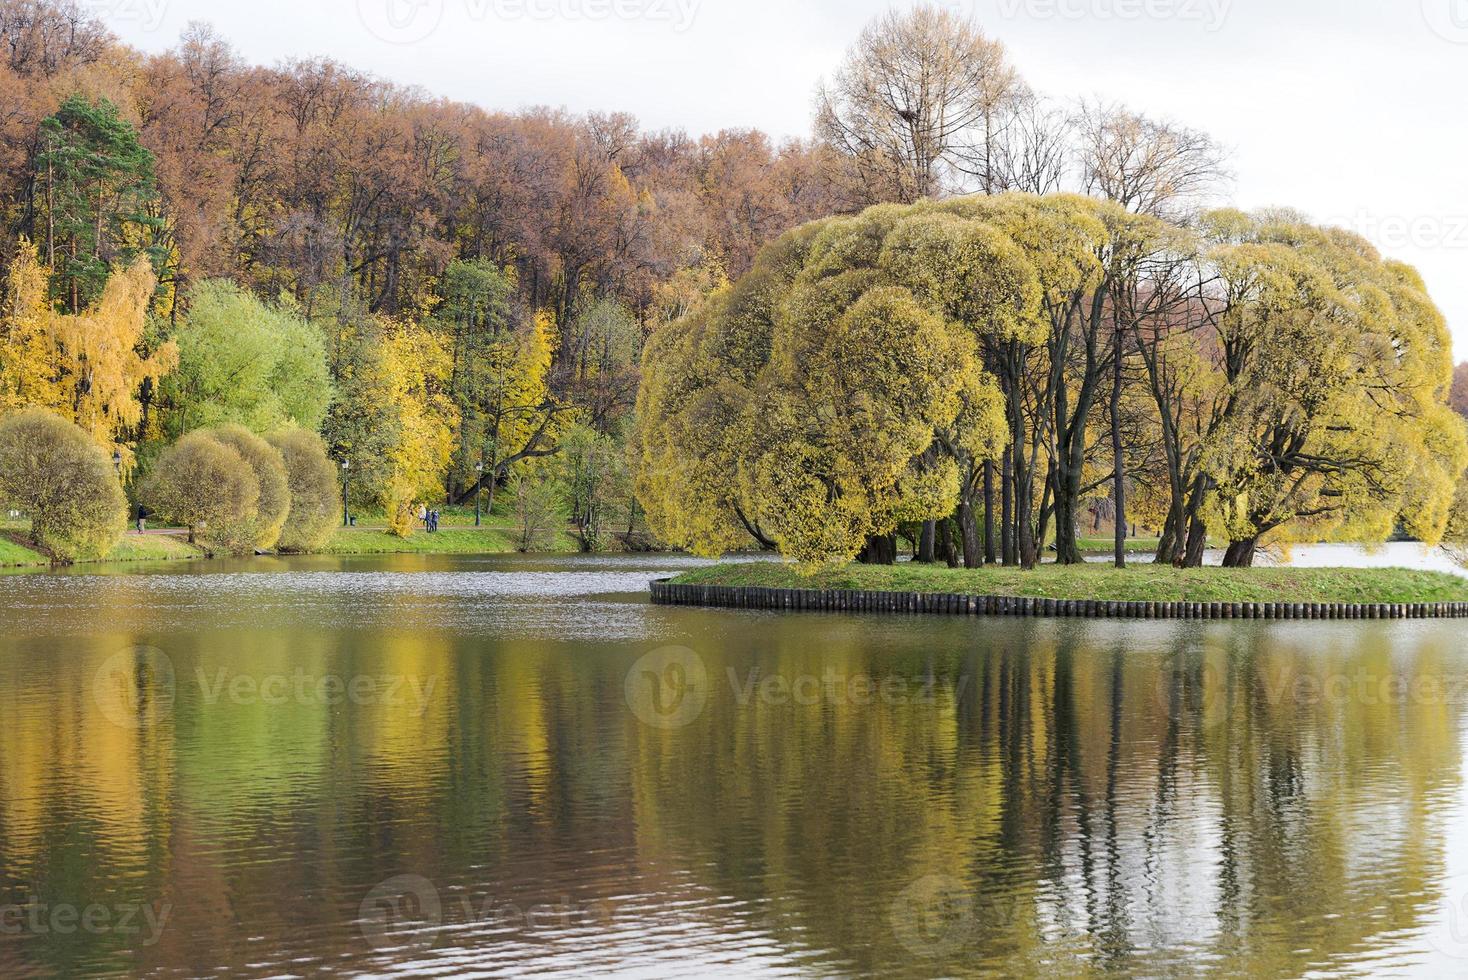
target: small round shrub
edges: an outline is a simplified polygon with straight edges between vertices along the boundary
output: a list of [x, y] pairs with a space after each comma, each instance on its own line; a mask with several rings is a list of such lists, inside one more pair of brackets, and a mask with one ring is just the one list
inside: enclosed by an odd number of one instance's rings
[[252, 468], [259, 484], [259, 495], [254, 516], [242, 533], [254, 549], [265, 550], [275, 547], [280, 537], [291, 503], [287, 472], [281, 453], [269, 443], [244, 427], [232, 424], [208, 430], [219, 442], [235, 450]]
[[190, 542], [205, 541], [231, 552], [243, 551], [252, 545], [253, 526], [260, 493], [259, 481], [252, 467], [235, 449], [222, 443], [207, 431], [199, 430], [186, 435], [162, 453], [155, 464], [145, 495], [152, 508], [166, 518], [188, 527]]
[[26, 409], [0, 420], [0, 499], [31, 517], [31, 542], [62, 562], [104, 557], [120, 540], [127, 522], [127, 501], [109, 455], [73, 423], [42, 409]]
[[324, 441], [316, 434], [303, 429], [289, 429], [270, 434], [269, 441], [280, 453], [285, 465], [291, 505], [278, 544], [283, 551], [306, 552], [319, 549], [330, 539], [340, 518], [342, 505], [337, 468], [330, 459]]

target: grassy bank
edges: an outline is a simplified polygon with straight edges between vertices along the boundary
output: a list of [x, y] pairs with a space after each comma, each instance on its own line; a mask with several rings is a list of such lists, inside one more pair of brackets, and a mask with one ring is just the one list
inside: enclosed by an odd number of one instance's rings
[[[511, 553], [517, 550], [516, 538], [510, 530], [503, 528], [446, 528], [434, 534], [416, 533], [407, 538], [399, 538], [385, 531], [353, 528], [338, 530], [331, 541], [317, 553], [342, 556], [386, 554], [498, 554]], [[574, 539], [567, 533], [557, 532], [549, 543], [537, 548], [538, 552], [574, 552], [579, 550]]]
[[19, 567], [50, 564], [49, 558], [13, 540], [6, 536], [0, 535], [0, 567]]
[[[100, 562], [170, 561], [199, 559], [207, 556], [203, 549], [189, 544], [182, 537], [127, 534]], [[24, 544], [11, 534], [0, 534], [0, 567], [31, 567], [50, 566], [52, 562], [49, 556]]]
[[128, 534], [114, 547], [105, 560], [112, 562], [158, 561], [192, 560], [206, 557], [205, 549], [188, 543], [185, 538], [173, 536]]
[[[379, 529], [339, 529], [328, 544], [315, 553], [338, 556], [404, 554], [507, 554], [517, 551], [517, 538], [507, 528], [450, 528], [434, 534], [417, 533], [404, 540]], [[139, 562], [197, 560], [211, 557], [204, 548], [190, 544], [181, 536], [156, 534], [140, 535], [129, 533], [100, 562]], [[19, 542], [13, 537], [0, 533], [0, 567], [44, 567], [53, 564], [48, 556]], [[571, 553], [579, 551], [576, 540], [568, 533], [556, 532], [537, 548], [538, 552]]]
[[1143, 564], [1122, 570], [1104, 565], [1064, 566], [1046, 565], [1030, 572], [1000, 568], [969, 570], [909, 564], [888, 567], [850, 566], [822, 571], [810, 578], [799, 576], [791, 566], [770, 562], [713, 566], [692, 571], [674, 579], [674, 583], [802, 589], [864, 590], [1084, 600], [1133, 601], [1356, 603], [1468, 602], [1468, 580], [1445, 573], [1401, 569], [1265, 568], [1243, 570], [1212, 568], [1182, 570]]

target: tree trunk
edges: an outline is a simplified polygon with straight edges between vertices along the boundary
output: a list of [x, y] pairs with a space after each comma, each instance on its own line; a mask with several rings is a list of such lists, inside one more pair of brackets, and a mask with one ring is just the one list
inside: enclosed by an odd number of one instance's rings
[[1206, 524], [1199, 518], [1195, 516], [1191, 521], [1183, 563], [1184, 568], [1202, 568], [1207, 542], [1207, 535]]
[[[977, 523], [971, 499], [965, 498], [960, 500], [958, 515], [958, 525], [962, 540], [964, 568], [972, 569], [979, 568], [982, 562]], [[992, 492], [990, 492], [986, 510], [988, 538], [988, 545], [992, 548], [993, 536], [992, 515]]]
[[1227, 568], [1249, 568], [1253, 567], [1257, 549], [1258, 537], [1231, 542], [1227, 550], [1223, 564]]
[[[995, 529], [994, 496], [994, 465], [992, 460], [986, 460], [983, 465], [984, 483], [984, 526], [983, 563], [990, 565], [997, 564], [997, 555]], [[965, 558], [967, 567], [977, 567], [977, 559], [973, 565], [968, 563], [968, 539], [965, 535]]]
[[1115, 336], [1114, 371], [1110, 404], [1112, 445], [1114, 461], [1114, 487], [1113, 492], [1115, 507], [1114, 560], [1117, 568], [1126, 568], [1126, 511], [1125, 478], [1121, 425], [1119, 416], [1122, 398], [1123, 378], [1122, 335], [1118, 329]]
[[1032, 499], [1033, 482], [1029, 477], [1029, 471], [1022, 444], [1018, 444], [1014, 467], [1015, 483], [1016, 544], [1020, 566], [1025, 569], [1032, 569], [1038, 564], [1039, 554], [1032, 521], [1033, 514]]
[[1159, 566], [1171, 566], [1178, 563], [1180, 554], [1176, 546], [1177, 537], [1176, 530], [1176, 520], [1174, 511], [1170, 510], [1164, 524], [1155, 555], [1155, 563]]
[[950, 519], [942, 522], [939, 526], [940, 539], [944, 545], [943, 551], [946, 563], [949, 568], [958, 568], [962, 560], [963, 547], [955, 519]]
[[934, 564], [936, 560], [936, 543], [937, 525], [935, 521], [927, 520], [922, 525], [916, 561], [923, 564]]
[[1064, 565], [1077, 565], [1083, 562], [1076, 535], [1076, 515], [1072, 509], [1073, 499], [1069, 494], [1059, 494], [1055, 501], [1055, 533], [1056, 563]]
[[858, 560], [860, 564], [889, 566], [896, 564], [896, 535], [871, 536]]
[[1012, 448], [1006, 448], [1003, 459], [1001, 474], [1001, 493], [1002, 501], [1001, 516], [1002, 558], [1004, 566], [1011, 567], [1016, 564], [1014, 508], [1014, 489]]
[[1182, 563], [1182, 567], [1191, 568], [1202, 567], [1207, 543], [1207, 528], [1200, 512], [1202, 507], [1205, 485], [1204, 479], [1200, 476], [1195, 482], [1192, 495], [1189, 502], [1186, 516], [1188, 523], [1188, 534]]

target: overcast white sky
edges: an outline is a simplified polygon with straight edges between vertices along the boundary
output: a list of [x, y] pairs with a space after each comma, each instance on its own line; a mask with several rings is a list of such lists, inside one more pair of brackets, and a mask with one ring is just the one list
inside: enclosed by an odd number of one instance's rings
[[[1468, 125], [1468, 0], [949, 0], [1008, 46], [1013, 62], [1036, 89], [1061, 97], [1103, 97], [1206, 130], [1233, 149], [1234, 199], [1241, 206], [1289, 205], [1367, 234], [1388, 254], [1418, 265], [1453, 327], [1460, 359], [1468, 354]], [[633, 112], [650, 128], [679, 127], [695, 133], [754, 126], [779, 136], [807, 134], [813, 88], [836, 64], [863, 24], [889, 5], [880, 0], [87, 0], [125, 41], [147, 51], [167, 49], [190, 20], [209, 21], [254, 63], [321, 54], [431, 92], [497, 109], [540, 104]]]

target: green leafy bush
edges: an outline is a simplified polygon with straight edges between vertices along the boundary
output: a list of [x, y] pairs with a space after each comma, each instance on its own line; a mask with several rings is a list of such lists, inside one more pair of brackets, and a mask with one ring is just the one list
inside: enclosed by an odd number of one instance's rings
[[127, 522], [127, 502], [109, 456], [77, 426], [43, 409], [27, 409], [0, 420], [0, 498], [26, 513], [31, 519], [31, 540], [60, 561], [104, 557], [121, 538]]
[[229, 551], [243, 551], [250, 543], [260, 495], [260, 484], [253, 468], [235, 449], [221, 442], [206, 430], [199, 430], [186, 435], [162, 454], [155, 465], [145, 495], [152, 508], [167, 518], [187, 526], [191, 544], [203, 540]]
[[342, 503], [337, 481], [337, 469], [329, 457], [324, 441], [317, 434], [301, 429], [289, 429], [274, 433], [267, 438], [282, 456], [287, 476], [290, 506], [279, 540], [279, 547], [284, 551], [301, 552], [317, 550], [329, 541], [338, 520]]
[[247, 545], [262, 551], [275, 547], [280, 537], [291, 506], [291, 498], [286, 467], [281, 453], [271, 444], [240, 425], [227, 425], [208, 431], [221, 443], [235, 450], [253, 470], [259, 485], [259, 494], [254, 515], [242, 530], [242, 539], [233, 550], [243, 550]]

